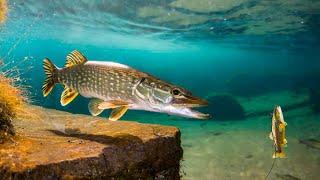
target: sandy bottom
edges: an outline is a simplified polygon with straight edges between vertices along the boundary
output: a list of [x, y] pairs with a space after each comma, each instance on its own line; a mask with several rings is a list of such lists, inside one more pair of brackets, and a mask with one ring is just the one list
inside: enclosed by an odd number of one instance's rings
[[[298, 104], [306, 101], [308, 97], [305, 93], [297, 94], [287, 91], [269, 94], [253, 98], [237, 98], [248, 114], [255, 112], [266, 112], [259, 116], [248, 118], [244, 120], [226, 121], [220, 121], [216, 119], [205, 121], [189, 120], [161, 114], [155, 114], [150, 122], [150, 115], [136, 117], [141, 122], [175, 126], [181, 129], [182, 137], [182, 144], [184, 151], [184, 155], [181, 170], [182, 179], [215, 179], [219, 180], [230, 179], [265, 179], [273, 163], [272, 155], [274, 151], [273, 142], [269, 138], [269, 134], [271, 130], [271, 114], [275, 105], [279, 105], [283, 107]], [[301, 179], [316, 180], [320, 179], [320, 149], [316, 149], [308, 147], [304, 144], [300, 144], [298, 140], [312, 138], [320, 140], [320, 114], [317, 115], [313, 113], [310, 106], [303, 106], [284, 111], [285, 120], [288, 124], [286, 130], [288, 145], [285, 151], [287, 157], [284, 159], [276, 159], [273, 169], [268, 179], [277, 179], [296, 180], [295, 178]]]
[[[271, 115], [266, 115], [239, 121], [223, 121], [191, 122], [185, 123], [178, 125], [181, 129], [182, 133], [182, 143], [184, 150], [184, 156], [182, 164], [182, 171], [183, 179], [265, 179], [273, 163], [272, 155], [274, 150], [272, 142], [268, 137], [271, 127]], [[299, 143], [299, 139], [315, 138], [320, 140], [320, 115], [314, 115], [309, 107], [304, 107], [285, 112], [285, 118], [288, 124], [287, 129], [287, 135], [288, 145], [285, 149], [287, 157], [284, 159], [276, 159], [274, 167], [268, 179], [294, 179], [294, 177], [301, 179], [320, 179], [320, 150], [308, 147], [306, 145]], [[299, 97], [293, 96], [286, 92], [267, 98], [263, 97], [247, 100], [243, 99], [241, 103], [247, 110], [255, 106], [262, 110], [270, 107], [271, 113], [275, 102], [280, 101], [282, 105], [286, 102], [295, 103], [303, 100], [305, 96]]]

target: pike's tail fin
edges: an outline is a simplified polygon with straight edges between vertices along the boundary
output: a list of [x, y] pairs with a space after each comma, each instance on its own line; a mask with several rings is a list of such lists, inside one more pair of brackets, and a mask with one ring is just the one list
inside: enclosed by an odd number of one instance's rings
[[46, 77], [43, 84], [42, 88], [43, 96], [46, 97], [50, 93], [54, 86], [56, 82], [55, 81], [54, 75], [55, 75], [58, 69], [48, 58], [47, 58], [43, 60], [43, 66]]

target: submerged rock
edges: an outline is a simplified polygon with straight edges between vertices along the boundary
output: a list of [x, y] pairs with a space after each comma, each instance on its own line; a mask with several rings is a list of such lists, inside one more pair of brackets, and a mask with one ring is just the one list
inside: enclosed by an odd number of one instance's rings
[[314, 139], [310, 138], [312, 139], [305, 139], [299, 140], [299, 143], [306, 145], [308, 147], [320, 150], [320, 140]]
[[4, 144], [0, 145], [0, 179], [46, 179], [83, 178], [148, 179], [179, 179], [180, 160], [182, 157], [182, 149], [180, 143], [180, 131], [176, 128], [157, 125], [152, 125], [142, 124], [135, 122], [123, 121], [111, 122], [103, 118], [81, 115], [76, 115], [54, 110], [45, 109], [33, 106], [28, 108], [27, 112], [38, 115], [32, 119], [20, 119], [14, 120], [17, 136], [15, 144]]
[[289, 174], [282, 174], [276, 173], [276, 177], [282, 180], [300, 180], [300, 178], [293, 176]]
[[208, 100], [210, 105], [208, 107], [204, 108], [207, 111], [212, 112], [214, 119], [221, 120], [240, 120], [245, 118], [245, 114], [244, 109], [241, 105], [235, 98], [230, 95], [218, 95], [208, 98]]

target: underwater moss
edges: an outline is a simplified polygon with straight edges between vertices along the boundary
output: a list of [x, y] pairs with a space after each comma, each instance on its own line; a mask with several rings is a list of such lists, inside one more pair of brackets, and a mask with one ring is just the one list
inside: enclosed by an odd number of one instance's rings
[[13, 80], [9, 78], [7, 78], [3, 75], [0, 74], [0, 143], [2, 143], [7, 139], [15, 134], [14, 128], [12, 124], [12, 119], [17, 117], [18, 113], [20, 112], [25, 101], [26, 100], [22, 94], [22, 91], [18, 88], [12, 85], [13, 84]]
[[0, 0], [0, 24], [4, 23], [7, 17], [7, 15], [8, 9], [6, 0]]

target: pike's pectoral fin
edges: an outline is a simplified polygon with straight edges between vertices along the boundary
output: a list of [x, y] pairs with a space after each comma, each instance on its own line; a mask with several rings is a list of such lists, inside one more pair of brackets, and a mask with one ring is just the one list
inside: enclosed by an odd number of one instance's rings
[[104, 101], [100, 99], [94, 98], [92, 99], [91, 99], [88, 105], [88, 108], [90, 112], [93, 116], [96, 116], [100, 114], [106, 109], [113, 109], [113, 111], [112, 111], [109, 119], [113, 121], [115, 121], [119, 119], [124, 115], [128, 108], [128, 103], [120, 101], [114, 100], [108, 101]]
[[272, 132], [270, 132], [269, 137], [272, 141], [274, 139], [273, 136]]
[[113, 121], [117, 121], [118, 120], [125, 114], [128, 109], [128, 108], [127, 104], [126, 106], [121, 106], [114, 109], [112, 111], [109, 117], [109, 120]]
[[76, 98], [79, 93], [76, 91], [70, 88], [66, 87], [65, 88], [61, 96], [61, 100], [60, 101], [62, 106], [66, 106], [68, 104], [73, 100]]
[[104, 103], [104, 101], [96, 98], [92, 99], [89, 102], [88, 106], [89, 112], [90, 112], [92, 116], [97, 116], [103, 112], [104, 108], [100, 108], [100, 106], [99, 108], [100, 104]]
[[109, 101], [106, 102], [112, 104], [116, 107], [122, 106], [126, 106], [129, 104], [127, 102], [118, 100], [111, 100]]
[[69, 55], [68, 53], [66, 62], [65, 67], [71, 67], [75, 65], [84, 64], [86, 61], [87, 63], [87, 58], [78, 51], [76, 50], [72, 51]]

